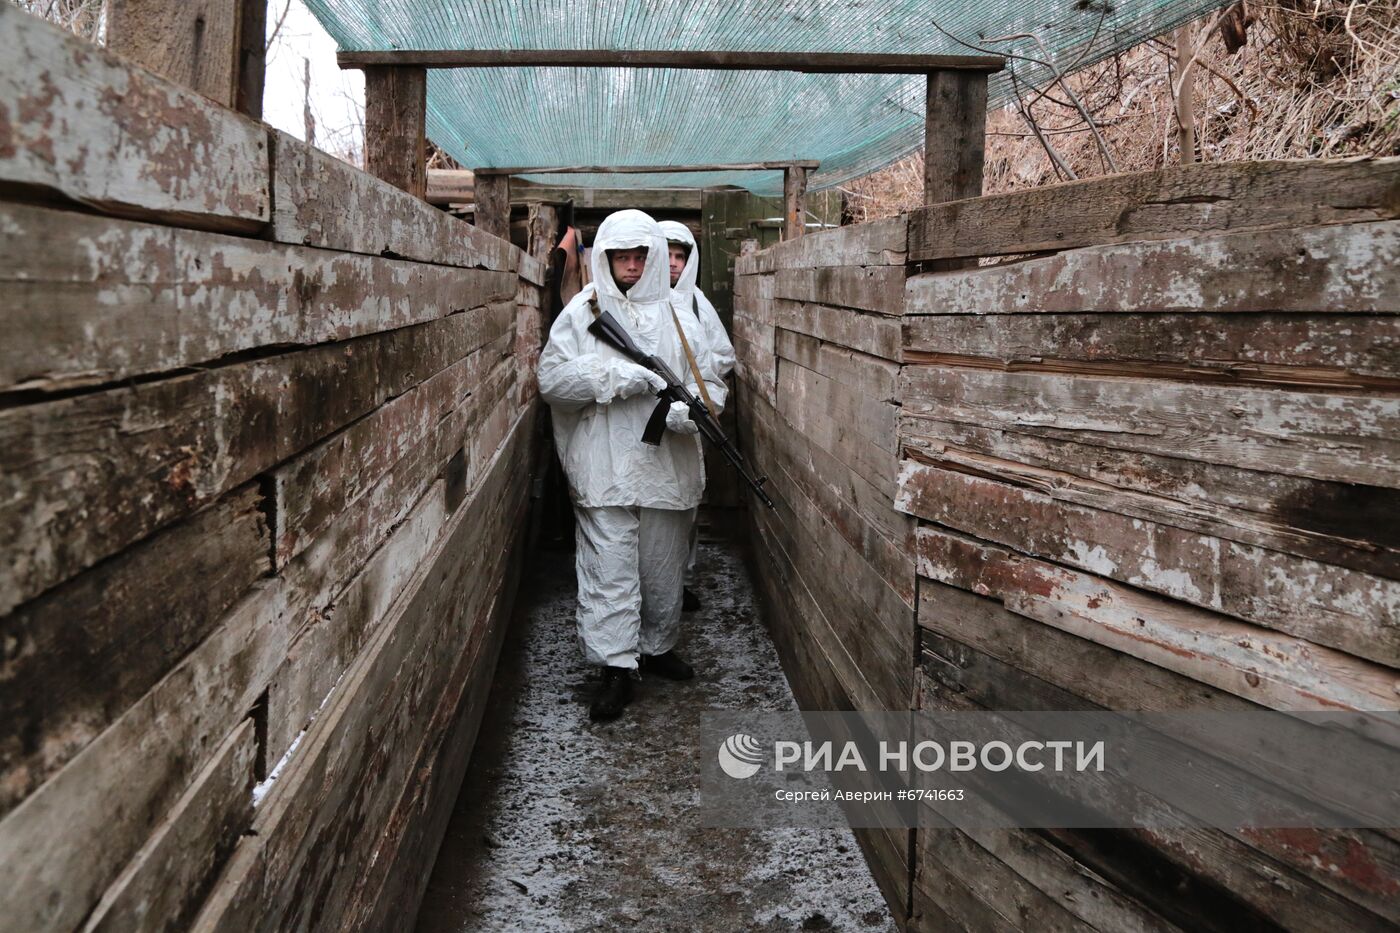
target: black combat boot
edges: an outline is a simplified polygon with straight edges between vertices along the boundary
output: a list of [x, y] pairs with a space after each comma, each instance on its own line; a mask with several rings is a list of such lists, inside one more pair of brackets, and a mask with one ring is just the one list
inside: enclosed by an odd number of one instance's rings
[[606, 721], [618, 718], [632, 697], [632, 684], [631, 669], [606, 665], [603, 669], [601, 683], [590, 705], [590, 718], [595, 721]]
[[692, 666], [680, 659], [673, 650], [659, 655], [641, 655], [641, 667], [645, 672], [658, 675], [674, 681], [683, 681], [693, 679], [694, 673]]
[[683, 589], [683, 604], [682, 608], [684, 612], [691, 612], [699, 610], [702, 606], [701, 602], [698, 597], [688, 586]]

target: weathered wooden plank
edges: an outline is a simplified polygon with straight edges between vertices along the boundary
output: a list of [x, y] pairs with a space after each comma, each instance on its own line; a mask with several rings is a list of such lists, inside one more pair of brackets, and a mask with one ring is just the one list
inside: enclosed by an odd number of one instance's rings
[[855, 391], [864, 398], [893, 403], [897, 400], [899, 366], [889, 361], [835, 345], [825, 343], [807, 335], [776, 327], [772, 339], [776, 353]]
[[[935, 680], [966, 679], [968, 692], [989, 708], [1014, 709], [1027, 699], [1012, 686], [1018, 677], [1029, 676], [1064, 691], [1054, 701], [1056, 710], [1128, 709], [1150, 711], [1205, 710], [1229, 712], [1258, 712], [1261, 708], [1248, 700], [1050, 625], [1039, 625], [1006, 607], [992, 595], [982, 596], [921, 578], [919, 624], [925, 629], [923, 666]], [[1283, 772], [1289, 786], [1306, 788], [1309, 799], [1328, 802], [1336, 812], [1364, 815], [1369, 811], [1371, 787], [1389, 782], [1389, 773], [1372, 773], [1367, 781], [1341, 782], [1306, 756], [1286, 757], [1256, 754], [1254, 749], [1222, 744], [1207, 734], [1198, 747], [1257, 773]], [[1301, 720], [1290, 724], [1276, 717], [1272, 726], [1274, 747], [1309, 748], [1315, 727]], [[1294, 712], [1287, 699], [1256, 691], [1251, 699]], [[1316, 709], [1328, 706], [1324, 699], [1312, 698]], [[950, 662], [960, 673], [945, 668]], [[1381, 830], [1394, 839], [1395, 831]]]
[[[959, 451], [1055, 472], [1058, 494], [1074, 497], [1091, 496], [1091, 488], [1116, 497], [1118, 489], [1127, 493], [1116, 500], [1114, 509], [1197, 530], [1388, 577], [1396, 576], [1396, 555], [1400, 550], [1400, 529], [1374, 519], [1400, 510], [1400, 490], [1319, 481], [1304, 477], [1260, 472], [1096, 446], [1093, 432], [1085, 432], [1068, 441], [987, 427], [922, 419], [906, 421], [901, 439], [910, 456], [955, 458]], [[914, 424], [920, 433], [906, 432]]]
[[779, 269], [804, 269], [833, 266], [857, 266], [904, 265], [907, 240], [907, 215], [902, 215], [861, 224], [838, 227], [809, 233], [799, 241], [786, 241], [748, 255], [737, 257], [735, 261], [736, 277], [773, 272]]
[[1383, 719], [1369, 719], [1366, 711], [1396, 709], [1395, 676], [1378, 665], [1300, 638], [1271, 631], [1118, 584], [1109, 579], [1023, 555], [924, 525], [917, 533], [919, 575], [999, 600], [1011, 611], [1267, 707], [1286, 711], [1303, 710], [1355, 710], [1379, 738], [1388, 728]]
[[[735, 297], [760, 298], [772, 299], [775, 280], [772, 275], [742, 274], [736, 272], [735, 281]], [[736, 258], [736, 263], [744, 261], [745, 257]]]
[[806, 194], [808, 178], [808, 168], [794, 165], [783, 169], [784, 187], [784, 214], [781, 235], [783, 241], [797, 240], [806, 234]]
[[[229, 734], [267, 690], [296, 633], [320, 613], [407, 514], [422, 487], [421, 472], [392, 471], [372, 494], [360, 498], [338, 517], [336, 523], [276, 577], [259, 583], [172, 671], [63, 768], [0, 821], [0, 851], [19, 853], [14, 859], [0, 860], [0, 888], [24, 893], [7, 905], [18, 929], [76, 926], [187, 786], [212, 751], [208, 737]], [[73, 846], [73, 839], [103, 838], [103, 846]], [[64, 835], [52, 832], [57, 824], [68, 828]]]
[[522, 253], [505, 241], [486, 235], [474, 226], [433, 207], [410, 194], [286, 134], [274, 131], [272, 139], [275, 150], [273, 185], [274, 201], [271, 236], [281, 242], [462, 267], [506, 271], [517, 271]]
[[[1388, 923], [1367, 907], [1381, 906], [1384, 913], [1393, 913], [1393, 889], [1386, 909], [1384, 888], [1393, 886], [1394, 844], [1370, 831], [1336, 830], [1329, 832], [1298, 830], [1285, 834], [1316, 848], [1310, 852], [1248, 829], [1227, 831], [1191, 827], [1189, 818], [1152, 794], [1115, 781], [1111, 792], [1100, 776], [1085, 772], [1073, 787], [1062, 788], [1092, 810], [1101, 795], [1131, 796], [1133, 809], [1156, 828], [1149, 830], [1041, 830], [1096, 873], [1133, 892], [1136, 898], [1175, 923], [1192, 928], [1234, 929], [1247, 922], [1271, 921], [1289, 929], [1333, 929], [1341, 916], [1347, 929], [1382, 930]], [[964, 686], [956, 667], [944, 663], [934, 651], [923, 654], [934, 670], [920, 677], [921, 710], [976, 711], [988, 709], [982, 683], [970, 681]], [[1015, 709], [1040, 710], [1075, 708], [1075, 701], [1063, 691], [998, 665], [993, 688]], [[1194, 768], [1181, 771], [1182, 782], [1200, 785], [1199, 793], [1240, 783], [1239, 771], [1234, 765], [1197, 756]], [[1344, 893], [1329, 890], [1348, 869], [1364, 883]], [[1324, 861], [1349, 862], [1349, 867], [1330, 876]], [[938, 727], [915, 718], [915, 734]], [[1094, 843], [1111, 840], [1118, 842], [1102, 851]], [[960, 811], [950, 808], [945, 812], [955, 821]], [[1011, 727], [1008, 740], [1024, 735]], [[1352, 900], [1352, 895], [1369, 903], [1365, 908]], [[981, 800], [980, 788], [973, 786], [972, 795]], [[1193, 896], [1181, 901], [1183, 891]]]
[[1187, 313], [1294, 312], [1316, 314], [1347, 313], [1394, 313], [1400, 309], [1400, 223], [1385, 221], [1131, 242], [1073, 250], [1002, 266], [908, 277], [906, 315], [1061, 313]]
[[[915, 873], [915, 899], [928, 898], [966, 927], [1026, 931], [1089, 931], [1095, 928], [1069, 910], [1064, 903], [1033, 886], [963, 832], [947, 823], [932, 807], [922, 807], [917, 841], [919, 865]], [[1135, 923], [1115, 929], [1173, 929], [1159, 921], [1154, 925], [1140, 912], [1123, 917]], [[1066, 898], [1071, 906], [1077, 902]], [[1097, 890], [1092, 894], [1103, 897]]]
[[[188, 87], [226, 107], [234, 108], [239, 101], [239, 90], [244, 81], [242, 56], [244, 7], [267, 6], [263, 0], [107, 0], [105, 47], [181, 86]], [[249, 63], [261, 69], [261, 57]], [[254, 115], [260, 117], [261, 99]]]
[[828, 266], [811, 268], [783, 268], [774, 273], [774, 297], [791, 301], [814, 302], [831, 306], [869, 311], [892, 316], [903, 314], [905, 273], [903, 266]]
[[924, 205], [979, 197], [982, 193], [987, 111], [987, 73], [939, 69], [929, 72], [927, 80], [924, 161]]
[[1400, 388], [1400, 317], [1371, 315], [1239, 314], [1047, 314], [921, 316], [904, 318], [905, 363], [957, 366], [1008, 371], [1144, 377], [1206, 383], [1279, 385], [1331, 389]]
[[[699, 69], [709, 71], [746, 70], [799, 72], [810, 74], [919, 74], [935, 69], [999, 72], [1005, 63], [1000, 56], [867, 52], [787, 51], [640, 49], [564, 49], [393, 49], [338, 52], [337, 59], [342, 68], [367, 68], [377, 66], [445, 68], [510, 68], [514, 67]], [[512, 167], [493, 167], [495, 172], [618, 172], [693, 171], [710, 170], [709, 165], [616, 165]], [[727, 163], [732, 166], [781, 168], [785, 161], [754, 163]]]
[[[968, 451], [928, 438], [911, 438], [908, 452], [912, 458], [1039, 491], [1052, 498], [1238, 542], [1395, 579], [1400, 577], [1400, 550], [1383, 541], [1364, 537], [1354, 539], [1299, 531], [1265, 517], [1180, 498], [1136, 491], [1093, 481], [1056, 467], [1036, 466]], [[1376, 500], [1400, 502], [1400, 490], [1376, 490]], [[1391, 533], [1384, 529], [1376, 537]]]
[[[878, 453], [875, 461], [883, 468], [883, 454], [897, 452], [897, 424], [898, 406], [868, 394], [786, 358], [781, 358], [778, 367], [778, 409], [786, 415], [799, 411], [812, 421], [820, 420], [824, 411], [826, 422], [835, 426], [835, 434], [848, 434], [868, 440]], [[789, 417], [795, 424], [801, 419]]]
[[959, 861], [974, 867], [953, 871], [953, 877], [974, 884], [981, 900], [1004, 903], [1003, 916], [1009, 914], [1022, 926], [1038, 930], [1036, 920], [1044, 910], [1076, 929], [1073, 918], [1096, 930], [1140, 930], [1161, 933], [1178, 929], [1034, 832], [1019, 830], [984, 830], [971, 825], [954, 828], [939, 814], [926, 804], [920, 811], [920, 831], [915, 835], [919, 846], [916, 885], [921, 885], [921, 876], [942, 861], [941, 854], [951, 850], [963, 856]]
[[151, 930], [175, 931], [185, 929], [217, 872], [251, 822], [253, 813], [252, 793], [257, 752], [256, 730], [252, 719], [245, 719], [222, 743], [112, 886], [107, 890], [83, 926], [84, 933], [100, 931]]
[[0, 613], [207, 503], [446, 367], [479, 345], [479, 317], [454, 314], [439, 321], [155, 382], [0, 411], [0, 520], [16, 534], [7, 544], [11, 557], [0, 574]]
[[1115, 243], [1237, 231], [1390, 220], [1400, 216], [1400, 158], [1323, 161], [1311, 160], [1200, 164], [1074, 182], [936, 205], [910, 212], [909, 261], [914, 262], [949, 258], [1014, 254]]
[[398, 853], [394, 859], [375, 859], [361, 876], [344, 913], [347, 929], [380, 929], [392, 927], [398, 918], [416, 915], [430, 876], [420, 868], [434, 860], [448, 825], [487, 705], [494, 670], [508, 626], [525, 556], [520, 540], [523, 521], [506, 525], [515, 530], [503, 544], [508, 556], [503, 580], [483, 622], [473, 628], [471, 650], [461, 652], [460, 660], [436, 710], [412, 772], [416, 779], [407, 783], [376, 849]]
[[[907, 461], [900, 475], [899, 509], [1034, 556], [1062, 563], [1382, 663], [1396, 665], [1400, 654], [1400, 582], [1389, 580], [1101, 510], [1062, 503], [1038, 492], [931, 465]], [[933, 538], [921, 531], [920, 549]]]
[[[1380, 832], [1362, 829], [1296, 829], [1280, 833], [1226, 827], [1223, 833], [1252, 850], [1243, 862], [1258, 862], [1257, 852], [1298, 874], [1294, 884], [1309, 895], [1295, 909], [1309, 902], [1350, 902], [1393, 920], [1398, 914], [1395, 894], [1400, 890], [1400, 846]], [[923, 653], [923, 670], [934, 687], [980, 709], [1072, 710], [1089, 708], [1075, 696], [944, 638], [929, 634], [930, 649]], [[1216, 794], [1219, 788], [1252, 785], [1252, 794], [1270, 798], [1285, 811], [1292, 806], [1290, 793], [1258, 784], [1259, 774], [1296, 773], [1291, 759], [1280, 764], [1278, 754], [1266, 754], [1259, 760], [1235, 743], [1217, 745], [1208, 738], [1196, 745], [1192, 766], [1173, 776], [1180, 792], [1196, 795]], [[1132, 789], [1136, 813], [1146, 814], [1149, 824], [1188, 828], [1190, 822], [1174, 811], [1175, 805], [1144, 789]], [[1072, 793], [1092, 808], [1106, 790], [1112, 800], [1116, 780], [1105, 784], [1096, 776], [1076, 785]], [[1310, 779], [1312, 794], [1334, 804], [1339, 797], [1366, 808], [1365, 795], [1331, 794], [1337, 781]], [[1280, 729], [1271, 737], [1279, 748], [1289, 748], [1294, 737]], [[1383, 786], [1392, 778], [1388, 770], [1372, 777]], [[1376, 916], [1360, 922], [1362, 928], [1377, 928]], [[1348, 903], [1340, 912], [1362, 914]], [[1295, 740], [1304, 748], [1310, 739], [1304, 735]], [[1314, 772], [1327, 763], [1312, 762]], [[1168, 761], [1173, 752], [1163, 751]]]
[[772, 302], [772, 323], [783, 328], [812, 336], [827, 342], [898, 362], [902, 360], [902, 338], [899, 320], [894, 317], [813, 303], [774, 298]]
[[135, 546], [14, 611], [0, 623], [7, 647], [0, 662], [0, 719], [9, 724], [0, 740], [0, 814], [6, 813], [79, 752], [166, 674], [192, 648], [201, 642], [240, 596], [270, 569], [268, 530], [258, 489], [251, 484], [231, 492], [209, 508]]
[[[239, 847], [193, 929], [296, 928], [317, 917], [321, 923], [338, 915], [367, 860], [374, 857], [374, 836], [361, 830], [381, 826], [407, 782], [414, 754], [429, 724], [413, 712], [424, 702], [435, 706], [451, 669], [437, 662], [475, 627], [499, 584], [499, 575], [486, 559], [499, 566], [499, 550], [468, 546], [478, 536], [501, 532], [500, 524], [472, 522], [473, 508], [463, 508], [448, 522], [433, 553], [373, 634], [315, 722], [255, 818], [256, 843]], [[492, 472], [503, 472], [513, 459], [502, 455]], [[514, 501], [522, 504], [526, 487], [516, 483]]]
[[[848, 643], [839, 637], [828, 615], [826, 593], [812, 588], [830, 581], [817, 575], [804, 574], [791, 548], [795, 548], [801, 531], [791, 526], [795, 521], [780, 494], [773, 499], [781, 504], [782, 513], [767, 511], [758, 519], [757, 526], [775, 560], [772, 569], [779, 570], [780, 592], [790, 592], [798, 607], [797, 614], [803, 621], [802, 636], [818, 642], [833, 671], [841, 691], [857, 709], [885, 709], [884, 696], [870, 678], [878, 678], [880, 671], [866, 669], [852, 653], [860, 654], [866, 646]], [[764, 470], [774, 470], [767, 463]]]
[[732, 336], [744, 339], [757, 348], [772, 354], [775, 349], [775, 328], [771, 325], [762, 323], [745, 313], [741, 313], [736, 310], [732, 331]]
[[[1073, 440], [1091, 431], [1098, 445], [1271, 472], [1388, 487], [1400, 485], [1400, 398], [1371, 395], [1335, 395], [1232, 386], [1207, 386], [1124, 379], [906, 366], [900, 375], [904, 415], [963, 423], [1001, 426], [1025, 433]], [[911, 421], [910, 433], [919, 433]]]
[[313, 618], [290, 645], [286, 659], [272, 679], [268, 695], [266, 760], [278, 761], [288, 754], [310, 721], [324, 707], [336, 685], [392, 606], [421, 573], [423, 564], [433, 552], [451, 514], [445, 490], [435, 490], [422, 498], [395, 532], [318, 618]]
[[0, 389], [65, 389], [202, 364], [258, 347], [325, 343], [418, 323], [515, 297], [517, 278], [511, 272], [448, 268], [309, 248], [281, 246], [248, 239], [17, 205], [0, 206], [0, 225], [7, 248], [0, 252], [0, 319], [11, 336], [0, 350]]
[[279, 567], [302, 550], [348, 504], [369, 489], [403, 455], [476, 392], [488, 387], [482, 382], [508, 354], [508, 334], [501, 333], [501, 325], [511, 323], [498, 315], [483, 328], [483, 339], [490, 341], [471, 354], [274, 470], [271, 475], [277, 563]]
[[[281, 758], [365, 642], [368, 628], [380, 619], [429, 550], [451, 510], [461, 502], [450, 495], [431, 509], [425, 506], [405, 520], [391, 542], [386, 543], [325, 612], [297, 637], [269, 692], [266, 745], [268, 759]], [[451, 414], [393, 469], [400, 474], [421, 476], [424, 487], [441, 473], [447, 462], [477, 428], [484, 405], [474, 404], [474, 415]], [[502, 483], [491, 486], [491, 499], [502, 495]], [[475, 489], [463, 490], [459, 495], [475, 494]]]
[[270, 219], [268, 137], [264, 127], [141, 69], [9, 4], [0, 8], [0, 60], [7, 62], [0, 83], [0, 185], [39, 189], [115, 214], [151, 218], [209, 229], [254, 232]]
[[745, 404], [745, 413], [755, 439], [761, 438], [765, 462], [772, 462], [783, 468], [789, 481], [795, 484], [817, 508], [821, 514], [903, 600], [911, 606], [914, 600], [914, 518], [895, 511], [891, 502], [833, 456], [810, 444], [797, 432], [792, 430], [769, 405], [757, 401]]
[[426, 71], [419, 67], [375, 66], [364, 69], [365, 91], [364, 129], [366, 170], [372, 175], [420, 200], [426, 197]]
[[476, 191], [476, 203], [474, 213], [474, 222], [483, 233], [508, 240], [510, 221], [510, 177], [506, 175], [478, 175], [475, 181]]
[[775, 464], [773, 482], [782, 484], [784, 495], [777, 500], [781, 532], [778, 537], [789, 559], [822, 606], [832, 634], [852, 658], [881, 704], [875, 709], [902, 709], [912, 694], [908, 660], [915, 650], [912, 640], [914, 609], [825, 521], [820, 512], [782, 468]]
[[452, 204], [471, 204], [474, 198], [474, 173], [464, 169], [440, 169], [428, 168], [426, 175], [426, 193], [425, 200], [430, 204], [440, 207], [446, 207]]
[[777, 361], [771, 352], [750, 342], [736, 332], [732, 339], [736, 354], [736, 379], [770, 404], [776, 404], [776, 377]]
[[[794, 363], [778, 359], [776, 408], [791, 425], [811, 443], [831, 453], [892, 500], [895, 496], [897, 464], [896, 455], [895, 406], [871, 400], [862, 405], [849, 396], [849, 390]], [[879, 419], [868, 426], [862, 424], [862, 418]], [[873, 435], [886, 435], [878, 440]]]
[[[510, 195], [512, 204], [543, 202], [573, 202], [575, 210], [610, 211], [624, 209], [636, 209], [652, 212], [697, 212], [701, 210], [701, 188], [676, 188], [670, 189], [644, 188], [610, 189], [565, 187], [532, 183], [512, 177]], [[437, 170], [429, 170], [429, 201], [433, 200], [432, 180]], [[472, 198], [452, 198], [469, 204]]]

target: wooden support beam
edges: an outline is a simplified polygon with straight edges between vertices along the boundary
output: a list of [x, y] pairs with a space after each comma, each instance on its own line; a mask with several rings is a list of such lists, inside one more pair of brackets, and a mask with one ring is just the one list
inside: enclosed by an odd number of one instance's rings
[[264, 53], [265, 0], [107, 0], [107, 47], [170, 80], [192, 89], [217, 102], [256, 117], [261, 117]]
[[792, 165], [784, 170], [784, 225], [782, 235], [784, 241], [800, 238], [805, 232], [805, 198], [809, 169], [800, 165]]
[[986, 72], [935, 70], [928, 75], [925, 150], [925, 205], [978, 197], [982, 194], [987, 98], [987, 76]]
[[342, 68], [359, 68], [382, 65], [404, 65], [429, 68], [554, 67], [612, 67], [725, 70], [759, 70], [828, 73], [919, 74], [937, 70], [964, 70], [987, 73], [1001, 70], [1005, 60], [998, 56], [854, 53], [583, 49], [549, 50], [494, 49], [490, 50], [399, 50], [347, 51], [338, 53], [337, 60]]
[[648, 174], [735, 171], [785, 170], [792, 166], [813, 170], [820, 164], [816, 161], [793, 161], [763, 161], [759, 162], [670, 165], [631, 165], [617, 166], [595, 165], [517, 167], [480, 167], [474, 170], [478, 176], [493, 175], [550, 174]]
[[503, 239], [509, 239], [510, 209], [510, 175], [485, 175], [478, 173], [475, 179], [475, 224], [484, 231]]
[[240, 4], [240, 31], [239, 35], [237, 81], [234, 104], [235, 109], [256, 119], [262, 119], [265, 82], [265, 67], [267, 47], [266, 32], [267, 0], [242, 0]]
[[426, 72], [423, 68], [378, 66], [365, 69], [365, 169], [372, 175], [419, 198], [426, 198], [426, 161], [425, 138], [426, 98]]

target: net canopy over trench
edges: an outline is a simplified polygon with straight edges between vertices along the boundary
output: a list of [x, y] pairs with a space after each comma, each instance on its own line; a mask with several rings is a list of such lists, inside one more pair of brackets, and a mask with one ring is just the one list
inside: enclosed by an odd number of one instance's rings
[[[307, 0], [307, 5], [345, 51], [574, 49], [1004, 55], [1008, 66], [989, 81], [989, 107], [1002, 106], [1052, 77], [1046, 58], [1063, 72], [1081, 68], [1227, 4], [1226, 0], [731, 0]], [[429, 138], [468, 168], [516, 166], [695, 165], [806, 160], [821, 161], [809, 187], [821, 189], [874, 171], [923, 145], [926, 84], [922, 75], [835, 74], [659, 69], [523, 67], [439, 69], [428, 72], [427, 124]], [[781, 171], [522, 176], [549, 184], [607, 188], [741, 186], [763, 196], [782, 193]]]

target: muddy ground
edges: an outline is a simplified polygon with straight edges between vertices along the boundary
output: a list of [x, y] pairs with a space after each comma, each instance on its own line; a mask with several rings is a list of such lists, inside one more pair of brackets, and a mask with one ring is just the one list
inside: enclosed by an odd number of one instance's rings
[[586, 707], [596, 676], [581, 658], [574, 634], [574, 576], [572, 552], [539, 550], [520, 593], [521, 608], [505, 647], [473, 761], [428, 886], [417, 929], [421, 933], [457, 931], [593, 931], [626, 929], [680, 931], [894, 930], [886, 907], [849, 830], [724, 830], [696, 826], [698, 733], [703, 709], [791, 710], [797, 708], [770, 640], [757, 614], [753, 592], [735, 544], [707, 539], [702, 544], [698, 584], [705, 606], [687, 615], [680, 653], [697, 666], [697, 679], [686, 684], [643, 678], [623, 719], [606, 725], [589, 722]]

